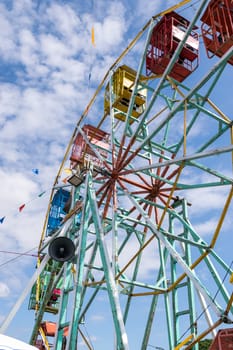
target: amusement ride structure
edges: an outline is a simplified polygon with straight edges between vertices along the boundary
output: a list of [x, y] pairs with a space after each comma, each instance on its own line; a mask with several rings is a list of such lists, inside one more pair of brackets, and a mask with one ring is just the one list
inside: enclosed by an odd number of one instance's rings
[[[144, 27], [112, 66], [107, 73], [77, 124], [54, 182], [38, 253], [37, 267], [28, 287], [29, 297], [29, 309], [35, 312], [35, 322], [29, 342], [40, 349], [75, 350], [79, 341], [83, 341], [83, 347], [87, 349], [100, 349], [92, 345], [91, 336], [85, 333], [83, 325], [87, 327], [89, 316], [101, 311], [101, 299], [109, 313], [107, 333], [112, 335], [112, 343], [106, 347], [118, 350], [138, 349], [145, 350], [150, 348], [171, 350], [186, 349], [198, 350], [200, 342], [207, 336], [214, 339], [210, 350], [227, 350], [233, 347], [233, 297], [232, 290], [233, 274], [232, 263], [228, 265], [215, 249], [228, 222], [233, 219], [230, 212], [233, 189], [232, 167], [233, 159], [233, 137], [232, 120], [211, 99], [212, 93], [221, 81], [221, 77], [225, 68], [233, 65], [233, 0], [203, 0], [190, 20], [183, 17], [176, 6], [152, 18]], [[223, 200], [214, 210], [215, 226], [207, 240], [201, 233], [195, 214], [199, 209], [191, 201], [196, 192], [201, 204], [208, 192], [221, 193]], [[212, 68], [203, 75], [199, 75], [200, 39], [204, 45], [207, 56], [214, 59]], [[2, 332], [6, 329], [16, 311], [17, 306], [2, 325]], [[68, 168], [70, 173], [65, 183], [61, 181], [63, 171]], [[135, 47], [143, 47], [139, 61], [136, 60]], [[204, 222], [214, 219], [209, 211], [202, 218]], [[195, 85], [190, 87], [191, 77], [197, 76]], [[162, 340], [157, 335], [157, 331], [166, 335]]]

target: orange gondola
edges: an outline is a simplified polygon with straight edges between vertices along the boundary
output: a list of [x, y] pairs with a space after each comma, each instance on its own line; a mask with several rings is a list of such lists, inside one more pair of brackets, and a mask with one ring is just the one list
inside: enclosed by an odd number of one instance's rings
[[[50, 337], [54, 337], [56, 333], [57, 328], [57, 324], [54, 322], [48, 321], [46, 321], [41, 323], [41, 327], [45, 335]], [[68, 327], [65, 327], [63, 331], [63, 335], [66, 336], [68, 335], [68, 329], [69, 331]]]

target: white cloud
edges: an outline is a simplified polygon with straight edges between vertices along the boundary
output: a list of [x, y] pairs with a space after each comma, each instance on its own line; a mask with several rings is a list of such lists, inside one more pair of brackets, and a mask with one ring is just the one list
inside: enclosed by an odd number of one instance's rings
[[162, 11], [169, 8], [170, 7], [177, 4], [177, 1], [175, 0], [167, 0], [163, 2], [162, 9], [161, 7], [161, 3], [159, 2], [148, 2], [145, 7], [145, 1], [142, 0], [138, 0], [136, 4], [135, 16], [139, 17], [138, 18], [139, 23], [144, 24], [150, 19], [158, 14]]
[[80, 20], [78, 16], [72, 9], [69, 5], [50, 4], [52, 5], [46, 10], [46, 11], [48, 22], [52, 26], [52, 30], [55, 30], [60, 36], [65, 37], [69, 39], [73, 36], [75, 32], [79, 31], [82, 26], [81, 20]]
[[96, 39], [96, 43], [98, 50], [102, 52], [103, 53], [107, 52], [109, 49], [114, 48], [122, 42], [123, 38], [123, 36], [124, 26], [122, 22], [114, 18], [106, 18], [103, 23], [98, 23], [95, 25]]
[[205, 238], [203, 237], [209, 236], [213, 237], [213, 235], [217, 226], [218, 221], [216, 217], [212, 217], [210, 218], [206, 218], [206, 220], [200, 221], [196, 224], [193, 226], [195, 226], [195, 230], [198, 234], [199, 236]]
[[[5, 120], [1, 120], [0, 122], [2, 125], [13, 115], [15, 115], [18, 110], [19, 102], [21, 99], [21, 94], [19, 89], [16, 85], [12, 84], [1, 84], [0, 96], [1, 102], [0, 108], [1, 114], [1, 116], [5, 118]], [[2, 135], [5, 136], [5, 134]]]
[[[186, 192], [187, 198], [187, 199], [192, 205], [190, 209], [190, 211], [194, 214], [198, 214], [210, 211], [213, 212], [213, 210], [219, 209], [223, 208], [227, 195], [226, 196], [227, 190], [221, 187], [215, 189], [214, 191], [212, 187], [208, 187], [210, 188], [201, 188], [192, 190], [187, 193]], [[200, 178], [200, 183], [202, 183], [201, 179]]]
[[97, 322], [105, 320], [105, 319], [104, 315], [91, 315], [90, 318], [92, 321], [97, 321]]
[[22, 29], [19, 34], [19, 38], [20, 56], [21, 62], [27, 66], [28, 65], [33, 65], [37, 64], [37, 52], [36, 54], [38, 44], [36, 39], [32, 32], [28, 29]]
[[3, 298], [9, 296], [10, 292], [10, 290], [6, 284], [1, 282], [0, 283], [0, 298]]
[[60, 66], [63, 62], [63, 60], [67, 58], [70, 54], [71, 53], [68, 45], [64, 42], [55, 36], [50, 34], [42, 34], [40, 37], [41, 52], [42, 58], [46, 63], [48, 65], [52, 66], [53, 68], [60, 67]]
[[138, 0], [137, 5], [137, 11], [138, 15], [140, 14], [141, 21], [148, 21], [151, 17], [155, 15], [159, 12], [160, 6], [159, 2], [149, 2], [145, 7], [145, 2], [142, 0]]
[[109, 53], [109, 50], [116, 51], [120, 44], [124, 43], [124, 36], [128, 28], [128, 24], [126, 20], [126, 16], [127, 14], [125, 9], [122, 3], [113, 2], [107, 9], [105, 18], [101, 21], [94, 21], [93, 26], [94, 26], [96, 41], [96, 50], [101, 54]]
[[[27, 175], [31, 175], [29, 171], [24, 174], [16, 171], [7, 171], [6, 168], [4, 172], [1, 168], [0, 173], [1, 180], [4, 185], [1, 191], [1, 196], [5, 203], [5, 210], [9, 210], [12, 205], [12, 202], [8, 209], [7, 205], [10, 199], [14, 201], [17, 206], [21, 201], [27, 202], [31, 197], [37, 190], [37, 184]], [[14, 196], [10, 198], [9, 194], [14, 194]]]
[[12, 24], [5, 14], [5, 9], [3, 5], [1, 5], [0, 8], [0, 29], [1, 27], [0, 36], [0, 52], [3, 59], [8, 60], [6, 59], [11, 59], [11, 54], [14, 54], [15, 49], [14, 34], [14, 30], [12, 26]]

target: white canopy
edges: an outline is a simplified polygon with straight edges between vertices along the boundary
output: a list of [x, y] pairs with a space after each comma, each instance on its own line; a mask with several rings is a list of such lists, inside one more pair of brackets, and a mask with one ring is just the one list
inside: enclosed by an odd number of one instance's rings
[[17, 339], [4, 335], [0, 334], [0, 350], [37, 350], [39, 349], [35, 347], [21, 341]]

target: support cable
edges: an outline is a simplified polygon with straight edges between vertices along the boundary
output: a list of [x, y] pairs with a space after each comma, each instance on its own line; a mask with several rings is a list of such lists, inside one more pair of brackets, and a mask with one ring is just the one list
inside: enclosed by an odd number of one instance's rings
[[33, 248], [23, 253], [12, 252], [4, 251], [0, 251], [1, 254], [1, 252], [6, 253], [17, 254], [17, 256], [8, 260], [1, 264], [0, 263], [0, 268], [14, 261], [15, 261], [23, 256], [27, 256], [38, 257], [38, 255], [32, 254], [28, 254], [32, 251], [36, 249], [36, 247]]

